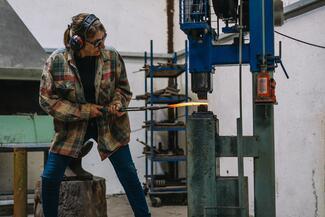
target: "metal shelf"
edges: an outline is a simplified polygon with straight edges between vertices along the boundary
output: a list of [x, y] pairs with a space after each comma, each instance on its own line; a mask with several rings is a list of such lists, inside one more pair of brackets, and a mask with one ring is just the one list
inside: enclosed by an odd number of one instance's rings
[[169, 126], [159, 127], [155, 126], [157, 127], [148, 127], [148, 130], [157, 131], [185, 131], [186, 129], [186, 128], [184, 125], [183, 127], [177, 126]]
[[149, 154], [148, 158], [153, 161], [166, 162], [173, 162], [182, 161], [186, 161], [186, 156], [182, 155], [165, 155], [155, 154], [154, 156], [150, 156]]
[[173, 123], [167, 122], [157, 122], [150, 120], [152, 121], [149, 121], [145, 122], [145, 125], [143, 125], [143, 128], [147, 129], [149, 131], [184, 131], [186, 130], [186, 126], [184, 122], [183, 121], [171, 122]]
[[146, 77], [149, 78], [168, 78], [177, 77], [182, 74], [185, 70], [185, 65], [183, 64], [165, 64], [161, 65], [147, 66], [145, 69]]
[[[180, 181], [178, 169], [178, 162], [186, 162], [186, 155], [175, 155], [178, 154], [184, 154], [184, 153], [170, 152], [158, 152], [151, 149], [155, 149], [154, 134], [158, 131], [163, 131], [168, 132], [168, 139], [172, 138], [172, 142], [166, 146], [168, 150], [172, 150], [178, 146], [179, 142], [178, 138], [180, 135], [179, 131], [186, 131], [185, 123], [179, 123], [175, 121], [171, 123], [162, 122], [158, 123], [154, 121], [154, 110], [149, 111], [145, 110], [145, 143], [149, 148], [150, 152], [145, 152], [146, 168], [145, 178], [146, 178], [145, 188], [148, 192], [148, 194], [154, 196], [152, 202], [164, 201], [163, 195], [172, 194], [186, 194], [186, 184]], [[177, 58], [176, 54], [170, 62], [162, 64], [154, 64], [153, 59], [153, 43], [151, 40], [150, 51], [150, 63], [147, 65], [147, 53], [145, 53], [144, 62], [144, 68], [145, 73], [144, 78], [145, 85], [144, 90], [144, 95], [137, 96], [137, 99], [145, 100], [145, 105], [164, 104], [174, 104], [188, 101], [188, 82], [187, 59], [185, 57], [185, 64], [177, 64]], [[154, 91], [154, 78], [171, 78], [175, 80], [176, 84], [175, 86], [167, 86], [167, 88]], [[162, 175], [158, 175], [153, 166], [161, 162], [166, 162], [168, 165], [168, 171]], [[180, 94], [177, 88], [177, 77], [181, 75], [184, 72], [185, 92]], [[178, 108], [168, 111], [173, 113], [176, 121], [178, 117]], [[165, 182], [169, 185], [155, 186], [156, 181], [160, 183]], [[185, 119], [187, 118], [189, 109], [185, 108]], [[187, 43], [185, 54], [187, 58]]]
[[179, 186], [173, 186], [157, 187], [153, 187], [151, 188], [151, 192], [157, 194], [157, 193], [161, 194], [166, 193], [164, 194], [171, 193], [177, 193], [175, 192], [182, 193], [186, 193], [187, 191], [187, 187], [185, 185], [181, 185]]

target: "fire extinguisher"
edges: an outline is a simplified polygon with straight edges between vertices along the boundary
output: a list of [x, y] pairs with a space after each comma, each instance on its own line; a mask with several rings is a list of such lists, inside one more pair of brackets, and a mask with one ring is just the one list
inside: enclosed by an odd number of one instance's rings
[[275, 80], [272, 77], [271, 79], [270, 73], [266, 71], [261, 71], [263, 72], [258, 73], [257, 78], [257, 90], [255, 103], [271, 103], [276, 104], [275, 88], [276, 84]]

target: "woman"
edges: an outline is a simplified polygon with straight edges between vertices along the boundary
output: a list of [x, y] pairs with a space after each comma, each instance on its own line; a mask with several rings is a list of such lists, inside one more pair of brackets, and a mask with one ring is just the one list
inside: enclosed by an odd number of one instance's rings
[[131, 206], [136, 217], [146, 217], [150, 215], [143, 191], [137, 175], [135, 167], [130, 154], [128, 143], [130, 139], [130, 132], [129, 119], [127, 113], [118, 111], [123, 107], [127, 107], [132, 96], [127, 78], [124, 62], [118, 52], [113, 49], [105, 49], [104, 43], [106, 36], [106, 29], [95, 15], [82, 13], [73, 17], [71, 22], [64, 34], [64, 41], [65, 49], [57, 50], [48, 58], [42, 74], [40, 88], [40, 105], [49, 115], [53, 116], [55, 133], [49, 155], [42, 176], [42, 203], [45, 217], [56, 217], [58, 212], [59, 187], [67, 166], [73, 159], [77, 159], [81, 154], [82, 147], [88, 139], [93, 138], [97, 139], [99, 153], [102, 160], [109, 158], [126, 193]]

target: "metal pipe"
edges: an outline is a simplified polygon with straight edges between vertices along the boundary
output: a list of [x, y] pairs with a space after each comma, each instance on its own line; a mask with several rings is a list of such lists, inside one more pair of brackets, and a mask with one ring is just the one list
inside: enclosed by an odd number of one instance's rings
[[140, 107], [131, 107], [121, 108], [120, 111], [122, 112], [137, 111], [141, 111], [150, 110], [150, 111], [154, 110], [158, 110], [162, 109], [171, 108], [168, 106], [144, 106]]
[[[156, 105], [145, 106], [135, 107], [123, 107], [119, 110], [120, 112], [139, 111], [144, 111], [151, 110], [149, 111], [164, 109], [172, 109], [181, 107], [198, 106], [206, 106], [209, 104], [205, 102], [185, 102], [183, 103], [171, 104], [162, 106]], [[109, 109], [107, 107], [103, 107], [99, 110], [103, 113], [109, 113]]]
[[166, 4], [167, 24], [167, 52], [170, 54], [174, 52], [174, 27], [174, 0], [166, 0]]
[[[174, 54], [172, 60], [174, 64], [175, 63], [177, 62], [177, 58], [176, 53], [175, 54], [174, 51], [174, 0], [166, 0], [166, 4], [167, 26], [167, 52], [171, 54], [172, 54], [173, 52]], [[177, 132], [175, 131], [169, 131], [167, 132], [168, 136], [168, 149], [174, 149], [177, 144], [176, 139], [177, 141]], [[168, 174], [171, 179], [177, 178], [178, 168], [177, 163], [172, 162], [168, 162]], [[168, 87], [172, 87], [177, 88], [177, 79], [169, 76], [168, 81]], [[172, 109], [168, 109], [168, 120], [172, 123], [175, 119], [175, 114], [174, 110], [176, 109], [170, 108]], [[168, 62], [171, 60], [167, 60]]]
[[243, 134], [242, 129], [242, 57], [243, 35], [243, 2], [244, 1], [240, 0], [239, 23], [239, 101], [240, 115], [238, 119], [237, 120], [237, 153], [238, 175], [238, 193], [239, 199], [240, 217], [244, 217], [245, 213], [244, 206], [244, 191], [243, 193], [244, 185], [244, 168], [243, 157], [242, 138]]
[[[148, 156], [149, 155], [145, 154], [145, 174], [146, 184], [149, 183], [148, 180], [148, 176], [149, 168], [148, 170], [149, 162]], [[147, 87], [148, 89], [146, 73], [144, 73], [144, 80], [145, 82], [144, 93], [147, 93]], [[147, 52], [144, 52], [144, 67], [148, 66], [147, 65]], [[148, 144], [148, 130], [146, 127], [145, 132], [145, 143]], [[148, 113], [149, 112], [145, 111], [145, 123], [147, 123], [148, 119]], [[147, 100], [146, 99], [145, 102], [145, 106], [147, 102]], [[147, 186], [146, 186], [147, 188], [149, 187]]]
[[24, 149], [19, 148], [15, 148], [14, 151], [14, 217], [27, 217], [27, 151]]
[[[153, 77], [154, 73], [152, 69], [153, 65], [154, 67], [153, 50], [153, 40], [150, 40], [150, 71], [149, 69], [150, 75], [150, 105], [153, 106], [154, 97], [153, 90]], [[154, 168], [154, 161], [152, 160], [150, 160], [150, 183], [150, 191], [153, 190], [155, 181]], [[153, 126], [154, 125], [150, 124], [150, 155], [153, 156], [154, 156], [154, 135]], [[153, 112], [154, 111], [150, 110], [150, 120], [153, 120]]]

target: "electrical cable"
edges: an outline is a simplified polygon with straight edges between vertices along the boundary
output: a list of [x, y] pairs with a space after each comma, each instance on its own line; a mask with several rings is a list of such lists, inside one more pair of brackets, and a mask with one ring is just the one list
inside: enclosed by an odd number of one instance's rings
[[274, 32], [280, 35], [296, 41], [301, 43], [316, 47], [325, 49], [325, 46], [323, 46], [311, 43], [295, 38], [282, 33], [275, 30]]

